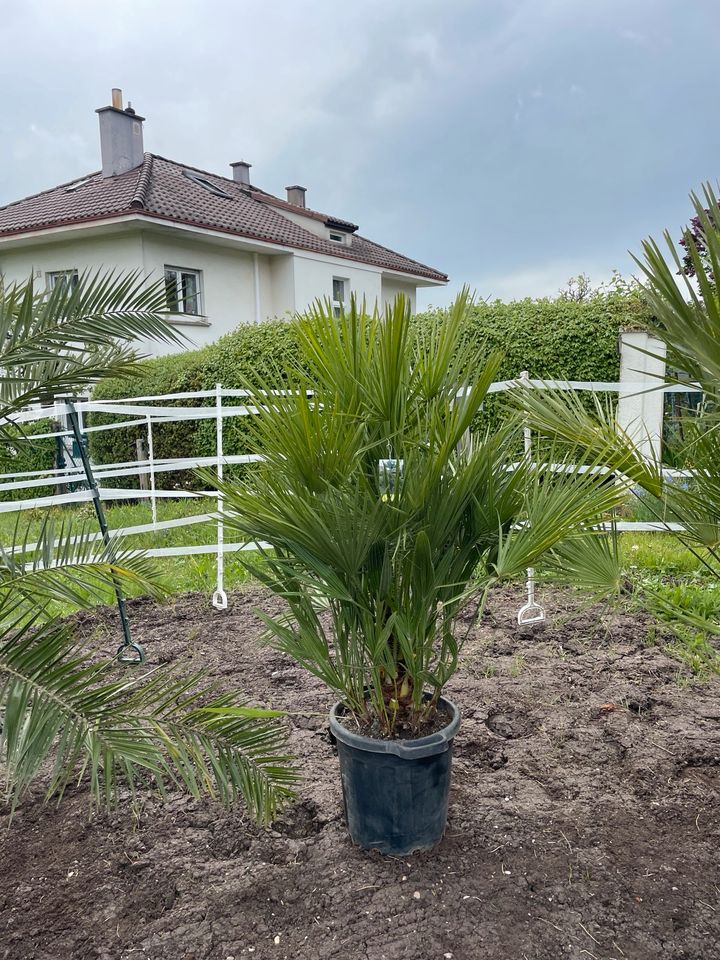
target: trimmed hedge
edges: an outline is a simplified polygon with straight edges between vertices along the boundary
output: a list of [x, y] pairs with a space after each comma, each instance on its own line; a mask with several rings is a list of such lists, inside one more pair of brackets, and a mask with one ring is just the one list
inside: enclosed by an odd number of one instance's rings
[[[525, 368], [531, 377], [602, 381], [618, 380], [619, 372], [618, 336], [621, 328], [642, 326], [645, 309], [637, 294], [599, 293], [582, 302], [544, 299], [476, 304], [469, 313], [466, 335], [486, 345], [489, 351], [498, 349], [505, 355], [499, 378], [512, 380]], [[241, 327], [202, 350], [144, 362], [140, 378], [105, 381], [97, 386], [93, 398], [102, 399], [213, 389], [218, 382], [227, 389], [241, 386], [243, 378], [256, 375], [282, 386], [285, 368], [298, 362], [298, 350], [292, 322], [273, 321]], [[158, 458], [215, 456], [215, 420], [153, 425], [154, 456]], [[121, 462], [136, 459], [135, 438], [147, 436], [145, 426], [90, 434], [90, 453], [97, 463]], [[246, 419], [238, 417], [224, 420], [224, 452], [230, 455], [247, 452]], [[198, 484], [190, 472], [158, 476], [158, 485], [167, 488], [192, 488]], [[497, 416], [498, 399], [489, 398], [481, 420], [490, 427]], [[177, 405], [215, 405], [212, 399], [177, 401]], [[118, 417], [94, 414], [90, 423], [110, 422]], [[118, 478], [117, 485], [136, 486], [137, 477]], [[434, 311], [416, 316], [416, 323], [423, 324]]]
[[[54, 438], [34, 439], [34, 435], [48, 432], [53, 429], [53, 421], [48, 418], [23, 425], [22, 432], [13, 428], [7, 428], [9, 437], [0, 439], [0, 474], [21, 473], [55, 469], [55, 460], [56, 442]], [[52, 485], [21, 490], [4, 491], [0, 493], [0, 501], [15, 501], [50, 495], [55, 491]], [[10, 480], [0, 480], [1, 484]]]
[[[470, 310], [466, 335], [485, 345], [488, 352], [499, 350], [504, 358], [497, 377], [502, 380], [516, 379], [523, 370], [527, 370], [531, 378], [588, 381], [618, 381], [620, 368], [619, 336], [621, 329], [643, 327], [648, 311], [637, 293], [612, 292], [595, 294], [582, 302], [566, 299], [527, 299], [505, 303], [499, 301], [477, 304]], [[499, 394], [488, 398], [476, 427], [492, 426], [497, 420], [503, 395]], [[425, 315], [418, 315], [418, 322], [431, 315], [434, 310]]]
[[[243, 377], [262, 376], [281, 384], [288, 365], [297, 359], [297, 344], [292, 325], [285, 321], [272, 321], [261, 324], [242, 326], [204, 349], [143, 362], [141, 377], [111, 379], [97, 385], [92, 397], [98, 400], [214, 389], [218, 382], [225, 388], [240, 387]], [[214, 456], [216, 452], [216, 420], [210, 419], [153, 425], [153, 450], [155, 459]], [[92, 459], [97, 463], [123, 462], [136, 459], [136, 438], [147, 438], [147, 427], [141, 422], [138, 427], [89, 434], [89, 446]], [[224, 420], [223, 448], [228, 455], [247, 452], [245, 417], [231, 417]], [[196, 489], [198, 484], [191, 472], [158, 474], [157, 485], [166, 489]], [[174, 401], [175, 406], [215, 406], [215, 398]], [[137, 486], [137, 476], [106, 480], [107, 485], [133, 487]], [[93, 414], [87, 419], [90, 426], [122, 419], [113, 415]], [[225, 399], [227, 405], [243, 402]]]

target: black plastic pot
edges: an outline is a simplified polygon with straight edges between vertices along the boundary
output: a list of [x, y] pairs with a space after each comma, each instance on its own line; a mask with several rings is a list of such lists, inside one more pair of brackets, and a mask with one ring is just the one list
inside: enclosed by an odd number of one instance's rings
[[330, 712], [330, 728], [337, 742], [347, 824], [352, 840], [361, 847], [397, 856], [431, 848], [441, 840], [446, 826], [451, 770], [452, 743], [460, 722], [460, 710], [450, 701], [441, 697], [439, 705], [451, 718], [447, 726], [431, 735], [413, 740], [380, 740], [353, 733], [337, 719], [344, 713], [344, 707], [338, 702]]

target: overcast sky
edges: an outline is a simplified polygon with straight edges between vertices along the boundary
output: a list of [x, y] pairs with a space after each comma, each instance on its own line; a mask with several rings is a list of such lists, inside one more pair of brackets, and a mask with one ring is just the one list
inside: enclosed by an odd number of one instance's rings
[[675, 235], [689, 216], [688, 191], [720, 176], [719, 92], [720, 0], [356, 0], [152, 0], [2, 0], [0, 205], [100, 168], [96, 108], [108, 104], [115, 85], [145, 118], [145, 150], [228, 176], [230, 161], [250, 160], [254, 184], [282, 196], [286, 184], [305, 184], [309, 206], [358, 222], [364, 235], [449, 273], [450, 289], [425, 293], [421, 302], [443, 303], [466, 281], [484, 298], [553, 294], [571, 276], [585, 271], [595, 283], [633, 269], [627, 250], [638, 251], [641, 240], [668, 227]]

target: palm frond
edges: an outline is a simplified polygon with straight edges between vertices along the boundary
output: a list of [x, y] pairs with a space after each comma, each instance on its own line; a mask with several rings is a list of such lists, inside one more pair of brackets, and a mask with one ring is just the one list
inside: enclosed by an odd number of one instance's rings
[[574, 586], [584, 591], [594, 600], [613, 598], [617, 599], [630, 588], [623, 565], [617, 549], [617, 536], [611, 531], [586, 530], [561, 542], [546, 559], [544, 566], [552, 575], [555, 580]]
[[87, 781], [96, 804], [112, 804], [121, 785], [134, 789], [140, 774], [149, 774], [161, 788], [173, 782], [197, 797], [208, 796], [229, 804], [241, 796], [254, 816], [265, 822], [271, 820], [279, 804], [292, 794], [291, 785], [298, 779], [285, 753], [283, 733], [272, 720], [279, 712], [247, 708], [240, 700], [202, 685], [200, 674], [185, 679], [172, 670], [140, 677], [135, 673], [112, 679], [115, 664], [95, 665], [75, 649], [67, 628], [53, 624], [37, 627], [28, 623], [0, 646], [0, 754], [5, 766], [5, 798], [15, 807], [41, 772], [48, 773], [47, 797], [60, 797], [71, 781]]
[[526, 425], [534, 432], [549, 439], [556, 448], [579, 455], [581, 463], [585, 461], [605, 466], [609, 471], [626, 478], [656, 496], [661, 494], [663, 484], [662, 465], [644, 457], [628, 434], [618, 423], [612, 406], [597, 402], [590, 411], [573, 392], [554, 389], [536, 389], [521, 386], [512, 392], [511, 401], [522, 408]]
[[130, 588], [160, 598], [166, 593], [158, 568], [140, 551], [127, 548], [118, 540], [111, 540], [107, 546], [98, 540], [88, 524], [78, 527], [66, 521], [58, 524], [47, 518], [43, 521], [36, 543], [29, 543], [28, 528], [22, 529], [18, 518], [12, 543], [0, 547], [0, 597], [9, 593], [18, 601], [22, 600], [31, 613], [52, 603], [65, 603], [77, 608], [108, 601], [111, 595], [113, 578]]
[[66, 392], [76, 392], [103, 377], [134, 373], [139, 354], [133, 341], [155, 339], [170, 343], [181, 343], [184, 339], [167, 321], [164, 314], [167, 309], [164, 286], [161, 281], [149, 284], [139, 272], [123, 274], [113, 270], [83, 274], [76, 285], [57, 284], [50, 293], [36, 290], [32, 277], [24, 284], [0, 287], [0, 409], [5, 420], [24, 407]]

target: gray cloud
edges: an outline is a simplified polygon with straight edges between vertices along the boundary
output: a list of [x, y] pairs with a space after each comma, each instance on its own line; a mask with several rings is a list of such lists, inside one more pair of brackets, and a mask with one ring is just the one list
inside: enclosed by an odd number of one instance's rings
[[119, 85], [146, 118], [146, 146], [155, 152], [222, 173], [237, 158], [252, 161], [255, 183], [276, 193], [292, 181], [306, 184], [310, 204], [356, 220], [367, 235], [451, 273], [451, 293], [432, 291], [428, 298], [441, 303], [466, 280], [484, 296], [552, 293], [570, 274], [584, 270], [600, 281], [614, 269], [631, 270], [627, 247], [637, 250], [642, 238], [667, 226], [675, 232], [688, 216], [687, 191], [718, 174], [720, 135], [713, 118], [719, 10], [714, 0], [681, 6], [670, 0], [613, 0], [592, 4], [568, 0], [368, 0], [350, 5], [321, 0], [299, 4], [285, 0], [119, 1], [109, 7], [85, 0], [31, 0], [23, 4], [0, 0], [3, 28], [0, 202], [6, 202], [98, 168], [96, 107], [108, 103], [110, 87]]

